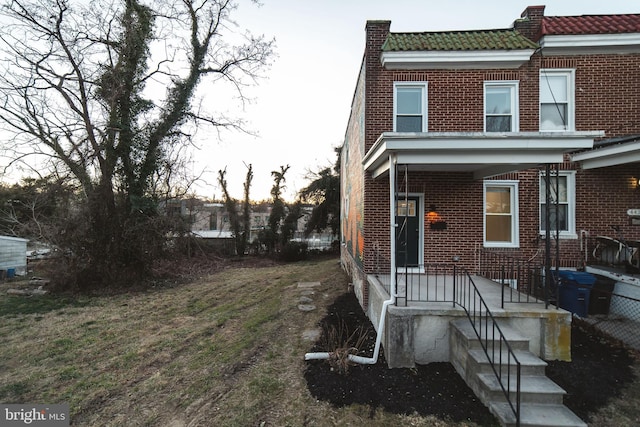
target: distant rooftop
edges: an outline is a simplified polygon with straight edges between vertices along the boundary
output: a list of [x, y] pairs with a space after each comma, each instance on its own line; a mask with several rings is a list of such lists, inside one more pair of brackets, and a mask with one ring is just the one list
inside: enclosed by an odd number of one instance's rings
[[618, 15], [593, 15], [571, 16], [547, 16], [543, 17], [542, 22], [541, 35], [575, 35], [598, 34], [640, 33], [640, 14], [620, 14]]
[[[462, 31], [417, 32], [407, 33], [389, 33], [382, 48], [384, 52], [421, 51], [449, 51], [510, 50], [537, 49], [539, 45], [512, 27], [508, 29], [498, 29]], [[544, 6], [531, 6], [523, 13], [531, 11], [533, 22], [537, 24], [537, 32], [527, 34], [536, 38], [547, 35], [582, 35], [640, 33], [640, 14], [589, 15], [573, 16], [543, 16]], [[527, 18], [521, 21], [526, 22]]]

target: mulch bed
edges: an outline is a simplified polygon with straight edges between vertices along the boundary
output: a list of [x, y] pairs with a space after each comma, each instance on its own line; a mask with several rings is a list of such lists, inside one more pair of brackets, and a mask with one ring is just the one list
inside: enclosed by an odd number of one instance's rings
[[[370, 405], [372, 415], [378, 407], [392, 413], [407, 414], [432, 415], [444, 420], [473, 422], [480, 425], [497, 425], [495, 419], [449, 363], [434, 363], [417, 366], [413, 369], [388, 369], [382, 350], [378, 362], [374, 365], [361, 365], [351, 366], [346, 374], [340, 374], [326, 361], [308, 361], [304, 373], [310, 392], [314, 397], [339, 407], [355, 404]], [[633, 354], [622, 346], [591, 330], [584, 324], [574, 320], [572, 330], [572, 362], [549, 362], [546, 375], [567, 391], [564, 404], [584, 420], [592, 412], [603, 406], [612, 398], [617, 396], [621, 387], [635, 379], [631, 367], [634, 361]], [[336, 328], [345, 327], [352, 333], [359, 327], [369, 328], [364, 344], [360, 347], [368, 357], [372, 353], [376, 336], [373, 326], [365, 315], [353, 293], [348, 293], [339, 297], [330, 307], [320, 326], [325, 331], [332, 326]], [[325, 340], [321, 337], [310, 351], [327, 351]]]

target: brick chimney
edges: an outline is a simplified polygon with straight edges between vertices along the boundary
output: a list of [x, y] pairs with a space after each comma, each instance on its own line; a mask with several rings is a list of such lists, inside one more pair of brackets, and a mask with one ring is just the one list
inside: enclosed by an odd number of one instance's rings
[[540, 6], [529, 6], [522, 12], [521, 17], [514, 22], [514, 29], [516, 30], [526, 37], [535, 42], [537, 42], [541, 35], [542, 20], [544, 16], [545, 5]]
[[364, 58], [365, 94], [365, 110], [366, 114], [364, 135], [365, 141], [365, 151], [369, 150], [382, 132], [393, 127], [387, 120], [380, 120], [380, 117], [387, 117], [391, 121], [392, 111], [388, 111], [389, 105], [393, 106], [393, 90], [389, 80], [384, 80], [385, 71], [382, 66], [381, 59], [382, 47], [390, 32], [391, 20], [377, 21], [369, 20], [366, 24], [366, 42]]
[[389, 33], [390, 29], [391, 21], [387, 20], [369, 20], [366, 24], [366, 52], [367, 57], [374, 56], [379, 59], [381, 53], [381, 49]]

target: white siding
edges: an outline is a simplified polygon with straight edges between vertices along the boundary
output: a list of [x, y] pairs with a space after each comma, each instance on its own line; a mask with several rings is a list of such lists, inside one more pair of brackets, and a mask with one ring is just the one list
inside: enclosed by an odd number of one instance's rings
[[28, 240], [19, 238], [4, 236], [0, 236], [0, 269], [5, 271], [11, 268], [15, 269], [15, 272], [19, 274], [24, 274], [26, 271], [26, 249]]

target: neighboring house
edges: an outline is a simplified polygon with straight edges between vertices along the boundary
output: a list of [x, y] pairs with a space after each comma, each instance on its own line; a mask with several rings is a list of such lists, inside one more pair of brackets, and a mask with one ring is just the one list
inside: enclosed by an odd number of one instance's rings
[[[350, 275], [359, 301], [379, 331], [384, 323], [384, 352], [390, 367], [445, 360], [450, 357], [444, 334], [421, 346], [413, 342], [420, 327], [425, 335], [438, 326], [415, 315], [428, 300], [406, 294], [410, 272], [430, 276], [430, 265], [454, 265], [476, 276], [484, 272], [483, 257], [497, 255], [506, 265], [508, 259], [575, 269], [592, 262], [595, 236], [612, 236], [612, 225], [618, 225], [625, 239], [640, 239], [640, 210], [640, 164], [640, 14], [554, 17], [544, 16], [544, 6], [530, 6], [508, 29], [406, 33], [390, 32], [391, 21], [369, 21], [366, 25], [365, 51], [354, 94], [341, 157], [342, 195], [341, 222], [342, 264]], [[550, 326], [551, 319], [541, 328], [532, 323], [521, 330], [547, 329], [538, 338], [540, 356], [549, 359], [569, 359], [566, 323]], [[393, 302], [385, 322], [380, 308], [387, 297]], [[521, 289], [525, 276], [513, 277], [510, 284]], [[550, 305], [547, 309], [560, 317], [565, 312]], [[405, 347], [411, 355], [402, 354], [396, 349]], [[527, 316], [548, 317], [543, 311]], [[431, 351], [442, 344], [441, 353]]]
[[[205, 202], [196, 198], [176, 199], [168, 201], [164, 207], [168, 215], [181, 216], [188, 220], [194, 234], [202, 238], [220, 241], [229, 240], [233, 238], [228, 212], [224, 204], [217, 202]], [[332, 242], [335, 238], [329, 230], [311, 233], [309, 237], [305, 235], [305, 230], [313, 209], [313, 205], [302, 205], [302, 216], [298, 220], [297, 229], [294, 234], [294, 240], [306, 242], [310, 249], [318, 249], [322, 250], [330, 248]], [[267, 202], [252, 203], [250, 214], [251, 220], [249, 242], [253, 242], [259, 238], [259, 233], [268, 226], [272, 208], [271, 204]], [[238, 208], [240, 216], [242, 207], [239, 203]]]
[[6, 236], [0, 236], [0, 279], [7, 277], [12, 277], [16, 274], [23, 275], [26, 273], [27, 263], [27, 247], [28, 239]]

